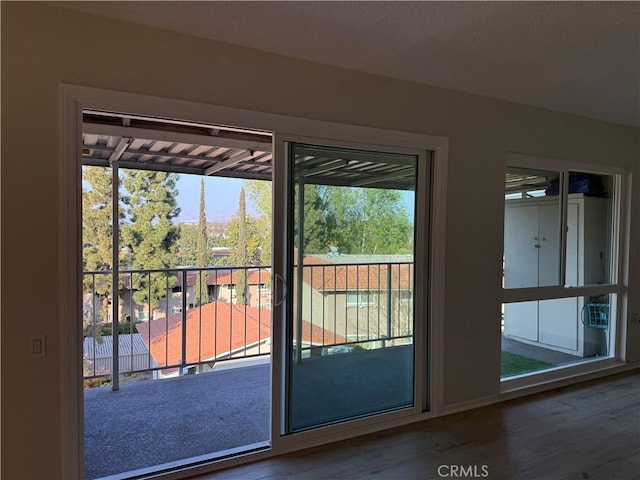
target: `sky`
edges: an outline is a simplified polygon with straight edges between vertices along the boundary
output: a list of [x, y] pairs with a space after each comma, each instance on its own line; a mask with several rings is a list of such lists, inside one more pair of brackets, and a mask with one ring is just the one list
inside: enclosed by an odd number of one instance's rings
[[[178, 196], [177, 201], [181, 210], [176, 222], [197, 222], [199, 217], [200, 180], [204, 177], [205, 193], [205, 211], [208, 222], [226, 222], [237, 212], [240, 192], [244, 180], [231, 178], [217, 177], [206, 177], [182, 174], [177, 183]], [[257, 212], [249, 197], [246, 197], [247, 215], [256, 216]]]

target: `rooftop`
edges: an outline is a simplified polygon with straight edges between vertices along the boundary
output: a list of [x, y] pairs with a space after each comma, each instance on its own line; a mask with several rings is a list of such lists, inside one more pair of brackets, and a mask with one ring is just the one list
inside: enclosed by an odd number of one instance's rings
[[[182, 314], [180, 313], [138, 324], [137, 328], [144, 343], [149, 349], [157, 367], [168, 367], [163, 373], [168, 373], [181, 364], [183, 331], [186, 333], [186, 355], [185, 365], [195, 364], [232, 357], [235, 352], [246, 354], [248, 350], [258, 347], [255, 355], [270, 353], [269, 347], [271, 332], [271, 310], [216, 301], [188, 310], [183, 330]], [[308, 344], [332, 344], [343, 343], [347, 340], [340, 335], [303, 320], [302, 325], [302, 341]]]

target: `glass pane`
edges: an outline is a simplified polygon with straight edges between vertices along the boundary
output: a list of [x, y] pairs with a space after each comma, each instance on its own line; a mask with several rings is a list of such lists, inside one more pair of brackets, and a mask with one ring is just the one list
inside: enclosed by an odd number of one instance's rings
[[507, 169], [505, 181], [505, 218], [504, 241], [504, 277], [503, 282], [505, 288], [517, 288], [559, 285], [560, 271], [560, 248], [561, 244], [560, 225], [561, 216], [560, 177], [558, 172], [522, 169]]
[[414, 210], [417, 160], [415, 156], [291, 144], [290, 156], [293, 172], [294, 238], [293, 281], [294, 299], [290, 342], [288, 378], [288, 431], [292, 432], [371, 414], [413, 405], [414, 257]]
[[[120, 169], [122, 198], [137, 196], [139, 203], [120, 200], [122, 216], [119, 254], [120, 280], [113, 286], [112, 172], [102, 167], [83, 167], [83, 265], [82, 288], [85, 478], [129, 478], [144, 469], [148, 472], [165, 469], [169, 461], [175, 468], [210, 457], [267, 446], [270, 439], [270, 416], [271, 282], [270, 249], [261, 246], [271, 244], [271, 187], [269, 182], [253, 183], [242, 179], [185, 175], [163, 183], [167, 176], [147, 177], [144, 171]], [[257, 218], [246, 214], [244, 187], [260, 201]], [[237, 212], [230, 221], [210, 223], [205, 215], [214, 206], [214, 212]], [[174, 199], [187, 215], [175, 218]], [[213, 192], [215, 202], [206, 202], [205, 190]], [[132, 222], [134, 206], [138, 221]], [[133, 230], [144, 223], [146, 230]], [[190, 441], [185, 443], [185, 432], [189, 432]], [[198, 146], [197, 151], [212, 149]], [[111, 323], [115, 316], [117, 328]]]
[[610, 357], [613, 353], [613, 320], [615, 317], [615, 295], [589, 296], [503, 304], [504, 317], [503, 326], [501, 379], [578, 363], [600, 357]]
[[568, 184], [567, 248], [566, 265], [566, 286], [573, 286], [591, 285], [616, 282], [612, 277], [613, 267], [612, 263], [615, 232], [615, 215], [614, 206], [616, 178], [610, 175], [600, 175], [570, 172]]

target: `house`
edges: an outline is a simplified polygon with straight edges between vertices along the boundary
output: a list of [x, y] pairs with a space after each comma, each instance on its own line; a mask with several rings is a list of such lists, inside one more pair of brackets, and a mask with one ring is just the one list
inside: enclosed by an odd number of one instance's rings
[[[83, 339], [83, 367], [85, 371], [85, 377], [110, 375], [112, 365], [113, 335], [103, 335], [101, 336], [88, 336]], [[119, 372], [124, 373], [153, 368], [155, 364], [143, 339], [139, 333], [132, 334], [118, 334], [119, 366]]]
[[[214, 301], [236, 303], [237, 299], [236, 285], [239, 276], [244, 277], [246, 288], [246, 298], [248, 305], [265, 308], [269, 308], [271, 303], [270, 290], [267, 286], [270, 281], [270, 269], [266, 267], [239, 268], [231, 267], [206, 269], [206, 298], [201, 299], [202, 304]], [[166, 295], [152, 311], [153, 318], [178, 313], [182, 310], [182, 271], [168, 273], [175, 279], [170, 287], [166, 291]], [[133, 301], [132, 290], [126, 288], [120, 293], [123, 300], [122, 308], [120, 313], [122, 317], [133, 311], [133, 316], [139, 321], [146, 321], [149, 317], [149, 304], [140, 305]], [[198, 279], [198, 272], [186, 269], [186, 288], [187, 294], [186, 303], [187, 309], [193, 308], [197, 303], [195, 286]], [[129, 284], [131, 277], [125, 275], [125, 283]]]
[[303, 260], [303, 317], [314, 324], [324, 327], [327, 311], [331, 314], [330, 326], [334, 331], [343, 333], [350, 341], [362, 341], [371, 339], [380, 344], [382, 337], [393, 338], [395, 343], [401, 343], [403, 338], [412, 334], [413, 312], [413, 296], [414, 288], [412, 255], [354, 255], [316, 254], [305, 256]]
[[[81, 360], [80, 215], [80, 106], [166, 118], [189, 118], [198, 122], [248, 127], [310, 139], [338, 138], [345, 145], [388, 145], [389, 134], [400, 144], [424, 135], [446, 139], [434, 154], [434, 169], [418, 172], [429, 180], [431, 208], [415, 225], [429, 230], [428, 241], [416, 244], [431, 275], [416, 278], [416, 293], [429, 298], [429, 330], [423, 332], [434, 358], [424, 366], [431, 417], [466, 410], [469, 418], [486, 418], [475, 408], [544, 390], [556, 396], [555, 388], [636, 368], [640, 365], [640, 245], [639, 45], [640, 4], [633, 2], [380, 2], [357, 9], [358, 2], [340, 2], [330, 8], [324, 2], [192, 2], [175, 5], [165, 2], [1, 2], [2, 57], [2, 368], [2, 478], [82, 478]], [[534, 156], [537, 169], [579, 169], [621, 175], [619, 273], [612, 288], [619, 299], [613, 356], [570, 368], [503, 382], [500, 378], [501, 335], [500, 313], [503, 302], [534, 301], [522, 291], [518, 300], [501, 287], [505, 212], [504, 170], [514, 155], [524, 162]], [[538, 438], [565, 438], [568, 444], [548, 446], [556, 458], [576, 458], [562, 453], [581, 437], [572, 423], [534, 424]], [[524, 442], [512, 443], [496, 418], [488, 444], [525, 455]], [[281, 454], [282, 441], [291, 450], [307, 447], [309, 434], [273, 442], [274, 450], [259, 455]], [[605, 461], [627, 438], [612, 434], [597, 455]], [[604, 423], [591, 389], [583, 395], [586, 415]], [[317, 443], [364, 433], [353, 426], [315, 439]], [[414, 417], [388, 422], [370, 422], [367, 431], [402, 426]], [[531, 418], [544, 418], [548, 412], [539, 405], [526, 412]], [[278, 259], [284, 244], [274, 244], [273, 257]], [[421, 451], [410, 442], [405, 451]], [[481, 459], [486, 450], [473, 451]], [[423, 461], [418, 452], [411, 461]]]
[[[231, 359], [255, 357], [269, 354], [271, 347], [271, 311], [267, 309], [216, 301], [191, 309], [187, 312], [185, 325], [181, 314], [171, 315], [167, 318], [159, 318], [137, 325], [138, 331], [144, 343], [150, 352], [157, 367], [168, 367], [154, 372], [154, 378], [168, 378], [180, 375], [178, 366], [183, 365], [183, 373], [204, 373], [215, 369], [217, 361]], [[322, 329], [304, 320], [302, 334], [303, 346], [309, 356], [312, 346], [338, 345], [347, 341], [344, 337], [329, 330]], [[186, 335], [185, 342], [186, 355], [183, 362], [183, 335]]]
[[[133, 295], [136, 289], [131, 287], [133, 275], [142, 275], [122, 271], [122, 284], [119, 296], [119, 313], [120, 321], [126, 321], [131, 318], [136, 322], [143, 322], [153, 318], [158, 318], [181, 312], [183, 307], [182, 276], [186, 272], [186, 295], [185, 303], [188, 310], [197, 304], [195, 285], [199, 278], [197, 270], [182, 269], [176, 270], [169, 270], [160, 274], [166, 277], [168, 286], [163, 297], [153, 309], [147, 304], [138, 304]], [[238, 268], [234, 267], [218, 267], [206, 269], [206, 290], [200, 303], [208, 303], [212, 301], [219, 301], [233, 303], [237, 302], [236, 286], [239, 276], [245, 277], [246, 299], [249, 305], [261, 308], [271, 308], [271, 291], [269, 286], [271, 279], [270, 268], [263, 267]], [[90, 291], [95, 280], [86, 283], [83, 298], [83, 315], [86, 322], [110, 322], [112, 317], [112, 305], [111, 301]], [[109, 272], [104, 273], [86, 273], [85, 277], [101, 278], [110, 276]]]
[[237, 291], [238, 277], [241, 276], [245, 277], [246, 292], [246, 300], [248, 305], [258, 308], [265, 308], [269, 309], [271, 306], [271, 290], [269, 287], [271, 280], [271, 271], [269, 267], [256, 267], [258, 268], [240, 269], [236, 269], [232, 268], [226, 271], [220, 272], [213, 271], [208, 273], [208, 284], [210, 287], [210, 298], [214, 300], [237, 304]]

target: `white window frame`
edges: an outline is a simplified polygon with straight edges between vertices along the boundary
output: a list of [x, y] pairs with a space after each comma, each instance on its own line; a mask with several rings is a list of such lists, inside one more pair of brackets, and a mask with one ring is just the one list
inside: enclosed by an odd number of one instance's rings
[[502, 288], [502, 304], [518, 302], [547, 300], [565, 298], [574, 298], [610, 294], [614, 296], [616, 304], [611, 307], [616, 319], [610, 322], [612, 355], [579, 363], [533, 373], [529, 375], [501, 380], [501, 393], [520, 390], [524, 387], [621, 364], [624, 358], [622, 319], [626, 317], [627, 301], [626, 289], [623, 283], [622, 273], [627, 253], [624, 248], [624, 239], [626, 235], [626, 207], [628, 195], [627, 188], [628, 169], [611, 166], [596, 165], [574, 161], [516, 153], [508, 153], [504, 172], [510, 168], [518, 168], [558, 172], [562, 183], [559, 194], [561, 209], [561, 226], [567, 226], [568, 184], [569, 173], [585, 173], [614, 176], [615, 196], [613, 200], [613, 213], [610, 284], [590, 285], [569, 287], [565, 286], [566, 270], [566, 228], [561, 228], [560, 257], [560, 272], [559, 285], [521, 288]]
[[[212, 105], [74, 85], [62, 84], [60, 88], [61, 157], [63, 164], [59, 181], [62, 195], [58, 220], [62, 230], [60, 284], [70, 286], [62, 290], [61, 337], [65, 340], [61, 384], [65, 394], [61, 400], [63, 432], [63, 478], [84, 478], [83, 422], [84, 412], [82, 381], [79, 375], [82, 358], [82, 338], [77, 326], [81, 324], [82, 315], [81, 288], [82, 279], [81, 242], [81, 146], [83, 109], [129, 112], [152, 117], [184, 119], [211, 124], [239, 125], [250, 129], [273, 132], [274, 159], [284, 158], [282, 138], [300, 137], [313, 141], [318, 137], [338, 142], [421, 150], [433, 152], [430, 191], [430, 226], [428, 251], [423, 254], [430, 264], [422, 283], [429, 301], [428, 345], [428, 358], [415, 367], [417, 374], [429, 381], [429, 397], [423, 396], [424, 411], [415, 415], [395, 417], [389, 420], [360, 420], [297, 435], [280, 436], [282, 393], [278, 387], [283, 384], [282, 338], [275, 334], [272, 340], [272, 444], [254, 452], [231, 458], [211, 458], [181, 469], [184, 475], [194, 476], [240, 464], [353, 437], [362, 434], [420, 421], [442, 414], [444, 403], [444, 325], [445, 281], [446, 211], [449, 138], [429, 135], [334, 123]], [[282, 308], [274, 304], [273, 312], [274, 324], [281, 324]], [[280, 249], [274, 249], [273, 264], [285, 265]], [[274, 198], [282, 203], [284, 192], [274, 192]], [[281, 220], [274, 222], [273, 231], [284, 228]]]
[[[357, 291], [346, 291], [346, 303], [347, 307], [361, 307], [376, 306], [376, 299], [377, 291]], [[356, 295], [356, 300], [354, 301], [349, 298], [350, 295]], [[365, 300], [365, 296], [369, 298]]]

